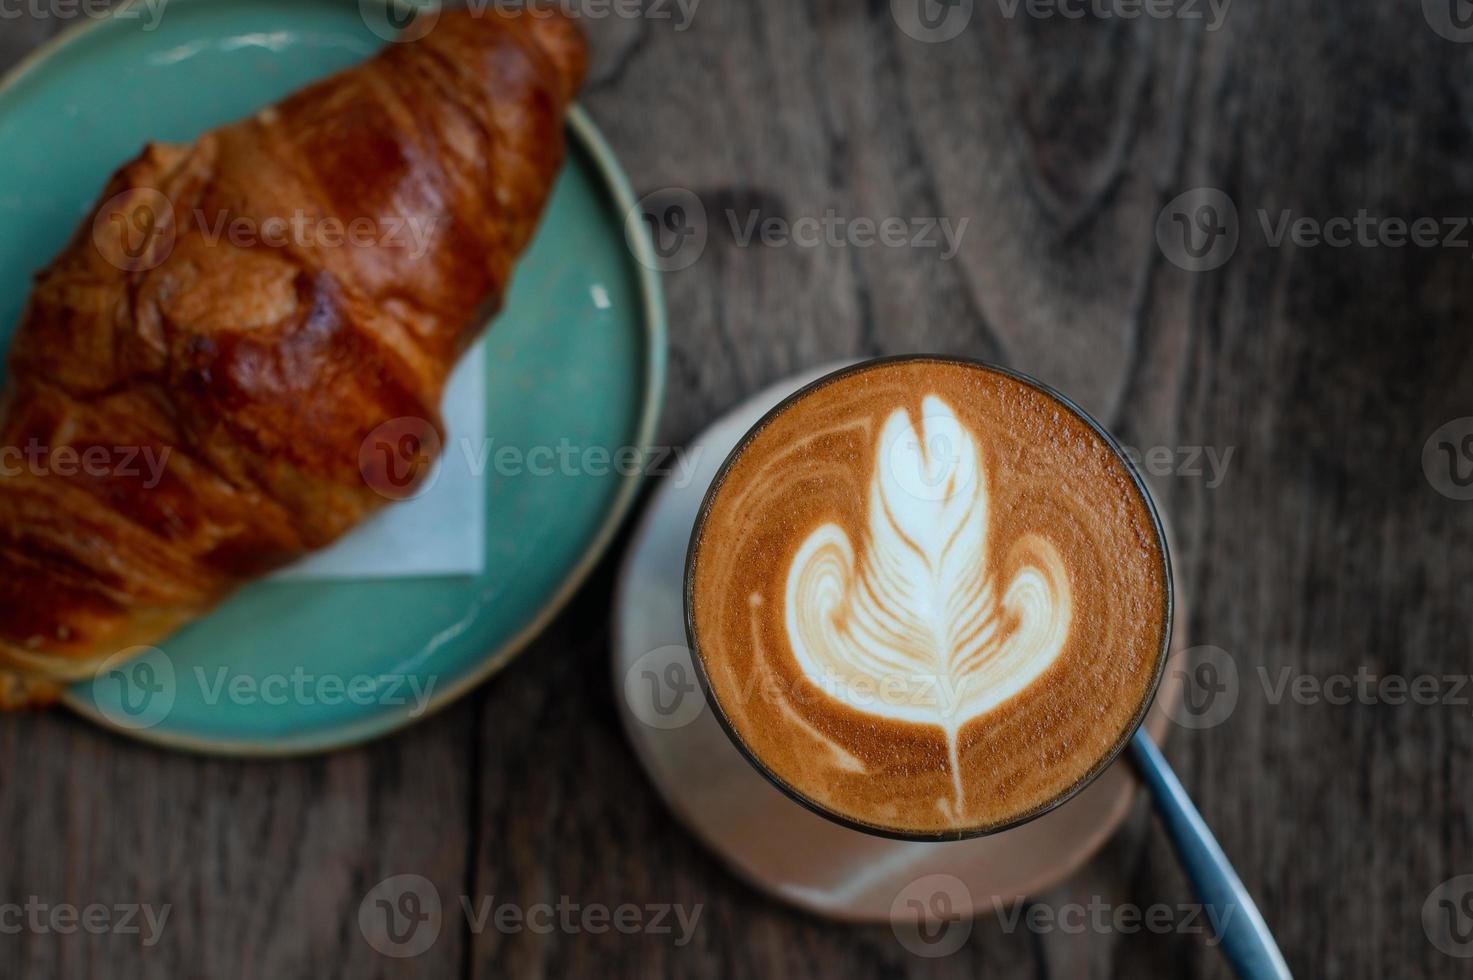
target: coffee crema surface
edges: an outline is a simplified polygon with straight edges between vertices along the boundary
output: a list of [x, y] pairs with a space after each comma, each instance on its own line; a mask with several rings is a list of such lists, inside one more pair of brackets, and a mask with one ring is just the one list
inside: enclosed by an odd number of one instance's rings
[[1127, 468], [1095, 428], [1064, 403], [1025, 381], [975, 363], [933, 357], [876, 362], [829, 377], [774, 413], [739, 448], [710, 494], [693, 543], [688, 580], [692, 641], [713, 705], [743, 749], [794, 795], [850, 823], [903, 836], [958, 835], [996, 830], [1047, 809], [1097, 773], [1143, 715], [1161, 672], [1169, 615], [1166, 559], [1153, 513]]

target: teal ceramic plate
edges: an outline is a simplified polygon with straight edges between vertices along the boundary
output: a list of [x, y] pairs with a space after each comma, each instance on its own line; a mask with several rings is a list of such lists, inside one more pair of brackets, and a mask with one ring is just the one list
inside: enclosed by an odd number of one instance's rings
[[[65, 703], [105, 726], [172, 747], [235, 755], [292, 754], [342, 747], [401, 727], [446, 704], [495, 672], [547, 623], [598, 559], [631, 501], [638, 477], [592, 464], [576, 476], [487, 467], [485, 570], [476, 576], [337, 582], [260, 582], [162, 644], [162, 652], [69, 690]], [[61, 249], [115, 168], [150, 140], [187, 141], [209, 127], [242, 117], [317, 77], [362, 60], [383, 45], [384, 22], [367, 0], [170, 0], [156, 19], [140, 8], [72, 31], [19, 66], [0, 88], [0, 343], [8, 344], [33, 273]], [[627, 180], [594, 126], [576, 109], [569, 118], [570, 154], [536, 239], [518, 268], [508, 302], [489, 335], [486, 383], [487, 435], [495, 446], [646, 447], [652, 437], [664, 383], [665, 321], [652, 255], [632, 256], [622, 218], [635, 203]]]

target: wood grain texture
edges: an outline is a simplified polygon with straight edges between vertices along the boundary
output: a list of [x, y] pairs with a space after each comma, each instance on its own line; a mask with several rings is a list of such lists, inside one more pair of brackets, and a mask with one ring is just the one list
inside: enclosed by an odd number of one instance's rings
[[[931, 349], [994, 358], [1060, 386], [1137, 447], [1233, 449], [1220, 483], [1176, 469], [1150, 479], [1172, 522], [1189, 639], [1230, 651], [1240, 675], [1237, 707], [1222, 725], [1174, 734], [1167, 751], [1270, 922], [1298, 976], [1463, 976], [1468, 963], [1440, 952], [1424, 933], [1421, 906], [1440, 881], [1473, 871], [1473, 711], [1464, 705], [1276, 703], [1264, 674], [1467, 674], [1473, 625], [1473, 504], [1440, 496], [1421, 472], [1422, 445], [1443, 422], [1473, 414], [1472, 248], [1273, 247], [1258, 216], [1473, 216], [1473, 46], [1440, 38], [1416, 1], [1349, 0], [1326, 6], [1235, 0], [1217, 31], [1185, 18], [1034, 17], [999, 0], [977, 0], [966, 28], [945, 43], [922, 43], [899, 30], [889, 2], [704, 0], [684, 32], [667, 20], [589, 20], [596, 58], [584, 103], [615, 145], [639, 193], [686, 187], [705, 204], [711, 237], [697, 262], [665, 278], [673, 343], [664, 442], [689, 442], [714, 415], [788, 373], [833, 358]], [[1224, 961], [1198, 934], [1012, 930], [984, 917], [961, 952], [933, 960], [908, 954], [886, 929], [839, 926], [782, 909], [726, 873], [657, 801], [620, 733], [607, 674], [611, 559], [556, 622], [508, 671], [460, 704], [399, 736], [339, 755], [288, 763], [237, 764], [166, 754], [99, 733], [63, 714], [0, 718], [0, 822], [11, 844], [0, 868], [0, 902], [173, 902], [172, 920], [155, 948], [123, 936], [0, 935], [0, 976], [562, 977], [603, 976], [1227, 977]], [[517, 903], [699, 903], [702, 915], [689, 945], [659, 935], [470, 932], [458, 916], [423, 957], [394, 961], [370, 950], [356, 928], [357, 903], [376, 881], [401, 871], [426, 875], [442, 893]], [[1036, 904], [1177, 905], [1192, 895], [1148, 812], [1142, 806], [1087, 868]], [[794, 218], [837, 216], [969, 219], [954, 259], [931, 249], [741, 244], [727, 215]], [[1179, 193], [1220, 187], [1237, 207], [1241, 240], [1221, 268], [1193, 274], [1174, 265], [1156, 241], [1157, 216]], [[10, 64], [59, 25], [31, 17], [0, 22], [0, 64]]]

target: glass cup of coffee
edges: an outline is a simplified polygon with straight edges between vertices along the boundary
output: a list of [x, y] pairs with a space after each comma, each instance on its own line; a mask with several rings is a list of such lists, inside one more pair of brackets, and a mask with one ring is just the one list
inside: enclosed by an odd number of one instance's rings
[[1108, 768], [1146, 716], [1162, 675], [1170, 643], [1173, 603], [1169, 557], [1160, 519], [1140, 477], [1113, 437], [1071, 401], [1037, 381], [987, 363], [955, 357], [920, 355], [877, 359], [840, 370], [808, 385], [771, 410], [736, 446], [707, 493], [692, 534], [685, 574], [685, 626], [697, 677], [718, 722], [751, 764], [789, 797], [832, 821], [869, 834], [905, 840], [944, 841], [995, 833], [1041, 816], [1077, 794]]

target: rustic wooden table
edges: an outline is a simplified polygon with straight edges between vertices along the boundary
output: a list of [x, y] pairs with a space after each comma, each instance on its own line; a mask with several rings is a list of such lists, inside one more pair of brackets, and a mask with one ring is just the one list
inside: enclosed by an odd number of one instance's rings
[[[1472, 232], [1443, 242], [1473, 210], [1473, 54], [1460, 0], [1353, 0], [1320, 8], [1256, 0], [1159, 8], [1119, 3], [924, 1], [935, 30], [920, 28], [913, 1], [703, 2], [681, 31], [682, 16], [589, 20], [597, 55], [584, 103], [615, 145], [640, 192], [686, 187], [706, 206], [711, 234], [698, 261], [666, 277], [673, 347], [662, 440], [679, 444], [753, 389], [829, 358], [922, 350], [968, 353], [1013, 365], [1070, 392], [1135, 447], [1158, 447], [1150, 481], [1175, 523], [1190, 642], [1226, 649], [1238, 671], [1235, 710], [1218, 725], [1174, 734], [1167, 750], [1302, 977], [1466, 976], [1467, 890], [1438, 884], [1473, 871], [1473, 714], [1456, 675], [1466, 676], [1473, 607], [1473, 514], [1438, 448], [1423, 449], [1440, 425], [1473, 414]], [[502, 675], [433, 720], [363, 748], [305, 761], [244, 763], [166, 753], [100, 732], [63, 712], [0, 718], [0, 903], [172, 903], [161, 939], [11, 929], [19, 912], [0, 911], [0, 975], [10, 977], [1227, 976], [1223, 958], [1197, 934], [1094, 926], [1010, 931], [986, 917], [960, 952], [933, 960], [908, 953], [887, 928], [834, 925], [778, 906], [727, 874], [657, 801], [619, 730], [608, 675], [610, 593], [620, 543], [562, 616]], [[359, 902], [373, 883], [400, 871], [425, 875], [446, 895], [495, 896], [496, 902], [701, 905], [694, 936], [471, 931], [457, 914], [428, 953], [403, 961], [375, 953], [355, 926]], [[1188, 903], [1189, 885], [1140, 802], [1112, 844], [1041, 907]], [[957, 249], [742, 240], [751, 216], [968, 220]], [[72, 22], [69, 3], [0, 5], [0, 67]], [[1385, 686], [1338, 704], [1336, 680], [1433, 675], [1434, 704], [1403, 703]], [[1277, 237], [1286, 213], [1330, 232], [1363, 211], [1379, 223], [1346, 248]], [[1395, 247], [1390, 218], [1436, 218], [1439, 241]]]

